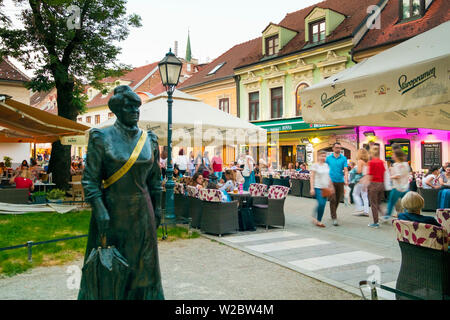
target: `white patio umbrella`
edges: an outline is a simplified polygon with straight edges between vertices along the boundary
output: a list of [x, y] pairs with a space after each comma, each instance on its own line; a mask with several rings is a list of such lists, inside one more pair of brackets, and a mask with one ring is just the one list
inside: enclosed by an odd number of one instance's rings
[[450, 20], [430, 30], [412, 38], [396, 46], [382, 52], [307, 89], [303, 92], [302, 99], [305, 103], [303, 110], [303, 117], [306, 122], [326, 124], [345, 125], [384, 126], [413, 128], [424, 128], [450, 130], [450, 101], [449, 97], [450, 71], [450, 42], [448, 38], [450, 34]]
[[[172, 140], [174, 146], [214, 146], [244, 144], [248, 143], [253, 144], [262, 143], [266, 143], [266, 130], [202, 102], [198, 99], [183, 92], [175, 90], [173, 97], [173, 135]], [[158, 137], [160, 145], [167, 144], [167, 119], [168, 115], [167, 96], [166, 92], [156, 96], [140, 107], [140, 119], [138, 124], [140, 128], [154, 131]], [[106, 127], [114, 124], [116, 118], [114, 117], [99, 125], [98, 127]]]

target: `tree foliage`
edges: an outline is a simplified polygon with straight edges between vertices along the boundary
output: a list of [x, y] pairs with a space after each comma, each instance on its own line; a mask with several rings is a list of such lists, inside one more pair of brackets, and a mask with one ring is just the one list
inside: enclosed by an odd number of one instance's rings
[[[77, 116], [82, 111], [86, 103], [84, 92], [85, 85], [89, 83], [100, 90], [103, 88], [101, 79], [121, 75], [125, 70], [129, 70], [129, 66], [119, 63], [117, 57], [121, 51], [119, 43], [127, 38], [131, 27], [141, 27], [141, 18], [135, 14], [127, 14], [126, 6], [127, 0], [13, 0], [16, 8], [20, 8], [19, 22], [21, 27], [13, 27], [14, 17], [8, 16], [4, 9], [4, 0], [0, 0], [0, 58], [8, 56], [13, 57], [22, 63], [26, 69], [33, 70], [34, 76], [27, 86], [34, 91], [48, 91], [56, 86], [57, 91], [58, 115], [75, 121]], [[65, 161], [62, 169], [59, 164], [57, 168], [69, 171], [65, 166], [70, 166], [70, 157], [64, 149], [57, 147], [52, 154], [52, 160], [58, 162]], [[69, 180], [66, 172], [64, 180]], [[61, 187], [62, 180], [56, 183]], [[50, 168], [55, 166], [50, 163]], [[54, 172], [54, 176], [59, 173]]]

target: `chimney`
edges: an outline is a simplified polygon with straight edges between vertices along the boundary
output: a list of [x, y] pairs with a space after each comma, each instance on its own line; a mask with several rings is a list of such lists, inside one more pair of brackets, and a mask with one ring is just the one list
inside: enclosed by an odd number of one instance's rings
[[178, 41], [175, 41], [174, 46], [174, 53], [177, 58], [178, 56]]

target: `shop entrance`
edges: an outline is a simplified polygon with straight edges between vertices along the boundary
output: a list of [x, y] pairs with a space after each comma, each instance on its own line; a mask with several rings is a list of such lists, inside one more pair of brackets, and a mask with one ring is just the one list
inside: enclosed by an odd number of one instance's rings
[[289, 164], [290, 163], [294, 163], [293, 156], [293, 146], [283, 146], [281, 147], [282, 155], [281, 153], [282, 159], [282, 166], [283, 168], [287, 168]]
[[[351, 159], [351, 152], [350, 150], [343, 147], [342, 146], [341, 152], [347, 159]], [[333, 152], [332, 147], [328, 147], [321, 150], [319, 151], [325, 151], [327, 154], [327, 156], [332, 154]]]

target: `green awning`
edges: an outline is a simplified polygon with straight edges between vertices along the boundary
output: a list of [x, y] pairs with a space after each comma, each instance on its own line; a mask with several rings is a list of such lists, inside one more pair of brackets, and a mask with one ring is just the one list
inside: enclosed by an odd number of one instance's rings
[[313, 124], [307, 123], [301, 118], [291, 118], [289, 119], [283, 119], [268, 121], [257, 122], [253, 122], [254, 125], [259, 126], [267, 130], [268, 133], [273, 132], [295, 131], [302, 130], [307, 130], [325, 128], [329, 128], [336, 127], [335, 125], [317, 124]]

